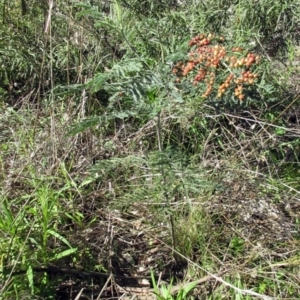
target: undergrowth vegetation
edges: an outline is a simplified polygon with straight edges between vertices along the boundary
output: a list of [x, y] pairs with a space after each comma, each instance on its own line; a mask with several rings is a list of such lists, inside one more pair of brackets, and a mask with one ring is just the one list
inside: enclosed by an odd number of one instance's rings
[[300, 1], [240, 1], [154, 0], [71, 1], [1, 0], [0, 5], [1, 26], [0, 56], [0, 299], [91, 299], [136, 297], [140, 299], [280, 299], [299, 299], [300, 254], [299, 250], [300, 186], [299, 160], [300, 156], [300, 97], [299, 82], [300, 60]]

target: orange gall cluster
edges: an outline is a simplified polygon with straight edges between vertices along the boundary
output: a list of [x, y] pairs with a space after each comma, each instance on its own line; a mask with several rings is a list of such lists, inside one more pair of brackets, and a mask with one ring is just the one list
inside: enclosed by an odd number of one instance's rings
[[196, 84], [204, 79], [205, 79], [205, 78], [207, 74], [207, 70], [206, 70], [203, 68], [199, 68], [198, 72], [194, 78], [193, 84], [196, 85]]
[[205, 78], [206, 86], [206, 90], [202, 96], [204, 98], [206, 98], [212, 93], [213, 87], [215, 80], [215, 73], [213, 72], [211, 72], [209, 73], [207, 78]]
[[245, 70], [241, 72], [241, 74], [242, 76], [236, 79], [234, 82], [239, 85], [240, 84], [246, 84], [253, 85], [256, 78], [258, 78], [258, 75], [253, 73], [250, 71], [245, 71]]
[[243, 87], [242, 85], [238, 85], [235, 89], [234, 94], [239, 100], [243, 101], [245, 97], [245, 95], [243, 93]]
[[[225, 61], [230, 64], [229, 65], [230, 68], [241, 68], [239, 67], [249, 68], [254, 64], [259, 62], [261, 56], [250, 53], [245, 57], [241, 58], [239, 58], [235, 55], [230, 56], [226, 56]], [[234, 47], [233, 50], [237, 50]], [[238, 51], [234, 51], [236, 52]]]
[[217, 97], [219, 98], [223, 96], [226, 91], [231, 85], [231, 83], [234, 77], [234, 75], [232, 72], [226, 79], [224, 83], [223, 83], [219, 86], [218, 91]]
[[210, 38], [213, 36], [208, 36], [207, 38], [205, 34], [200, 34], [202, 35], [196, 36], [189, 42], [189, 46], [191, 47], [195, 45], [197, 45], [201, 47], [202, 46], [206, 46], [210, 44]]
[[260, 61], [260, 57], [253, 53], [249, 53], [245, 56], [243, 55], [244, 49], [241, 47], [235, 47], [228, 50], [226, 48], [222, 43], [225, 39], [222, 37], [217, 37], [212, 34], [200, 34], [191, 39], [189, 46], [194, 48], [188, 53], [188, 60], [186, 63], [180, 62], [175, 65], [172, 71], [177, 77], [176, 82], [180, 82], [182, 77], [187, 77], [191, 73], [193, 77], [192, 82], [194, 86], [203, 81], [206, 83], [206, 89], [202, 96], [202, 97], [207, 98], [214, 90], [216, 83], [215, 77], [220, 72], [230, 72], [230, 73], [222, 84], [217, 87], [217, 97], [221, 98], [230, 87], [235, 87], [234, 94], [239, 100], [243, 100], [245, 97], [243, 90], [244, 85], [252, 85], [258, 76], [250, 71], [250, 67]]

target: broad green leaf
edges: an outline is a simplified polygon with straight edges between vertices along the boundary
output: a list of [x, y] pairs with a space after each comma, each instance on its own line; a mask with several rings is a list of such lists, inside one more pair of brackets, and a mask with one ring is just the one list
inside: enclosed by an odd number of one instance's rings
[[275, 128], [275, 133], [278, 135], [282, 135], [286, 133], [286, 130], [283, 128]]
[[33, 274], [33, 270], [31, 265], [30, 264], [27, 268], [26, 273], [29, 284], [30, 289], [32, 294], [34, 294], [34, 285]]
[[189, 283], [189, 284], [182, 288], [183, 294], [183, 298], [185, 298], [189, 292], [193, 290], [197, 285], [197, 281], [196, 281]]
[[72, 248], [72, 247], [65, 237], [62, 236], [56, 232], [50, 229], [48, 229], [47, 232], [53, 236], [60, 240], [64, 243], [71, 248]]
[[73, 249], [69, 249], [64, 251], [60, 253], [55, 255], [51, 260], [57, 260], [64, 257], [68, 256], [76, 252], [77, 250], [77, 248], [71, 248]]

